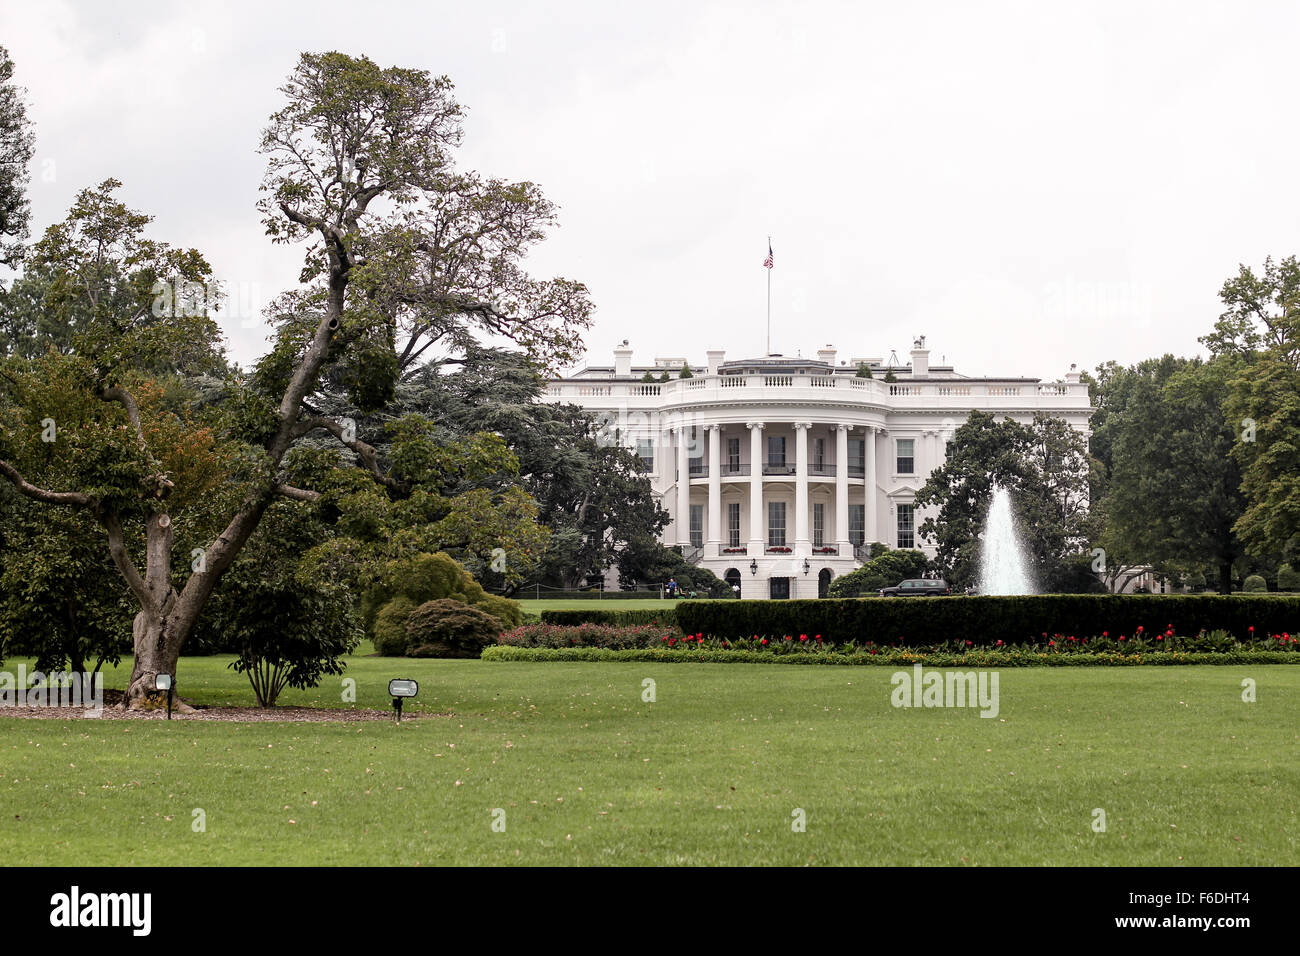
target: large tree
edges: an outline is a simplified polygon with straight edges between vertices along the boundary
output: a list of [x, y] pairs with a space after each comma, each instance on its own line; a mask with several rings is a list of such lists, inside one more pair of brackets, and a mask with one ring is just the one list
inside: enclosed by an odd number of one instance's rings
[[[137, 602], [130, 695], [134, 700], [152, 691], [157, 673], [171, 673], [200, 613], [278, 495], [319, 506], [326, 493], [291, 484], [285, 468], [288, 452], [314, 432], [331, 436], [348, 449], [368, 479], [392, 496], [412, 495], [412, 488], [343, 422], [317, 413], [311, 402], [323, 380], [335, 375], [360, 407], [378, 409], [394, 387], [400, 366], [399, 326], [411, 336], [455, 338], [450, 332], [473, 324], [563, 356], [574, 333], [589, 321], [590, 305], [579, 283], [531, 281], [519, 261], [542, 230], [531, 222], [514, 243], [488, 243], [492, 220], [447, 246], [442, 211], [457, 198], [472, 208], [461, 221], [498, 198], [475, 191], [453, 167], [451, 151], [460, 142], [460, 114], [448, 80], [418, 70], [382, 69], [368, 59], [328, 53], [304, 54], [283, 89], [287, 105], [272, 116], [260, 146], [269, 159], [260, 208], [273, 241], [308, 243], [302, 290], [278, 327], [275, 345], [247, 382], [234, 382], [220, 407], [200, 409], [227, 430], [214, 434], [162, 402], [144, 403], [138, 397], [165, 356], [207, 344], [193, 339], [201, 321], [155, 321], [154, 312], [103, 306], [67, 357], [52, 353], [13, 376], [47, 401], [61, 398], [63, 444], [39, 441], [42, 404], [26, 402], [0, 432], [0, 473], [33, 502], [87, 510], [105, 529], [109, 552]], [[188, 566], [177, 564], [176, 538], [194, 529], [172, 519], [179, 502], [222, 520]], [[188, 425], [187, 435], [206, 433], [204, 447], [164, 461], [158, 435], [174, 446]], [[505, 206], [525, 207], [540, 200], [534, 189], [506, 189]], [[216, 489], [204, 486], [210, 460], [219, 463], [223, 480]], [[458, 257], [483, 266], [463, 273], [449, 267]], [[143, 534], [126, 536], [131, 519], [141, 522]]]
[[1226, 281], [1219, 294], [1226, 308], [1211, 334], [1200, 340], [1220, 359], [1234, 358], [1235, 374], [1226, 382], [1225, 428], [1234, 435], [1231, 452], [1241, 468], [1244, 508], [1234, 528], [1246, 546], [1257, 552], [1289, 556], [1300, 540], [1300, 262], [1292, 255], [1277, 262], [1266, 258], [1261, 274], [1242, 264], [1236, 276]]
[[974, 410], [949, 441], [947, 461], [932, 473], [914, 501], [918, 508], [938, 506], [938, 513], [926, 518], [918, 532], [936, 545], [936, 560], [950, 584], [966, 588], [978, 579], [980, 538], [995, 486], [1009, 491], [1038, 584], [1045, 590], [1055, 589], [1068, 575], [1067, 558], [1084, 548], [1091, 530], [1088, 505], [1088, 484], [1091, 466], [1084, 437], [1064, 421], [1037, 414], [1029, 426]]
[[1226, 387], [1238, 363], [1228, 356], [1210, 363], [1167, 356], [1130, 369], [1132, 391], [1128, 403], [1105, 424], [1111, 444], [1111, 477], [1103, 508], [1107, 524], [1101, 542], [1108, 555], [1141, 555], [1145, 562], [1164, 572], [1179, 574], [1207, 566], [1217, 571], [1219, 590], [1230, 592], [1233, 565], [1243, 552], [1232, 527], [1242, 513], [1239, 467], [1231, 454], [1236, 437], [1224, 418], [1222, 407]]
[[7, 50], [0, 46], [0, 264], [13, 266], [21, 256], [30, 218], [30, 202], [25, 192], [30, 176], [29, 166], [34, 152], [34, 134], [31, 123], [26, 114], [25, 91], [13, 82], [14, 64]]

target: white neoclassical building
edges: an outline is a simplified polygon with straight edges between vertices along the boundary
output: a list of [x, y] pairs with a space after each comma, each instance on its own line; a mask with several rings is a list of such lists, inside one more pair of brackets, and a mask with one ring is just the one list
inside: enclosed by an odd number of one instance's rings
[[[949, 365], [931, 365], [923, 336], [917, 339], [907, 364], [875, 358], [838, 359], [830, 345], [811, 358], [774, 356], [726, 361], [724, 350], [707, 351], [707, 366], [699, 367], [682, 358], [655, 358], [653, 365], [635, 365], [627, 342], [615, 349], [613, 366], [594, 366], [548, 383], [545, 401], [574, 403], [600, 414], [612, 439], [637, 450], [672, 521], [664, 531], [664, 544], [680, 545], [688, 559], [741, 587], [743, 598], [817, 597], [834, 578], [859, 566], [872, 541], [894, 548], [927, 548], [916, 532], [925, 515], [913, 503], [930, 472], [944, 461], [946, 440], [974, 408], [1028, 423], [1037, 411], [1061, 418], [1086, 434], [1091, 411], [1087, 387], [1074, 367], [1058, 382], [1013, 377], [977, 378], [960, 375]], [[873, 377], [858, 374], [865, 364]]]

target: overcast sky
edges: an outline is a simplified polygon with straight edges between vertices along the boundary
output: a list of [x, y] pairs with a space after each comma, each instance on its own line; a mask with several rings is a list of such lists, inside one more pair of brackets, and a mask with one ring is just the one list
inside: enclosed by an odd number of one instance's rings
[[1220, 311], [1216, 292], [1238, 265], [1300, 252], [1300, 125], [1295, 123], [1300, 4], [1292, 3], [575, 3], [206, 3], [9, 2], [0, 8], [0, 43], [9, 48], [38, 129], [32, 196], [37, 229], [63, 217], [77, 190], [115, 176], [129, 205], [156, 216], [154, 237], [205, 252], [244, 313], [223, 322], [233, 357], [248, 364], [267, 347], [259, 307], [296, 281], [302, 250], [269, 244], [254, 206], [264, 164], [255, 143], [300, 52], [332, 49], [450, 76], [468, 113], [462, 163], [486, 174], [537, 181], [561, 208], [561, 227], [530, 259], [534, 272], [586, 282], [599, 310], [587, 339], [592, 363], [609, 365], [616, 342], [630, 338], [637, 362], [726, 348], [731, 359], [765, 353], [767, 235], [772, 235], [772, 350], [806, 355], [831, 342], [843, 357], [905, 355], [917, 333], [960, 372], [1057, 378], [1075, 361], [1087, 369], [1110, 357], [1125, 363], [1165, 352], [1193, 355]]

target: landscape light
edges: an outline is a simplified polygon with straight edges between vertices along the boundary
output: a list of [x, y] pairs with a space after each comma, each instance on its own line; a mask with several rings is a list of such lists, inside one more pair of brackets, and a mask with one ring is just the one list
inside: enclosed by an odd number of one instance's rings
[[393, 699], [392, 703], [395, 713], [395, 721], [400, 723], [403, 705], [405, 698], [414, 698], [418, 693], [418, 682], [411, 679], [391, 679], [388, 686], [389, 692]]
[[171, 720], [172, 704], [172, 697], [174, 680], [172, 675], [168, 674], [155, 674], [155, 689], [158, 691], [165, 691], [167, 695], [166, 703], [167, 707], [167, 719]]

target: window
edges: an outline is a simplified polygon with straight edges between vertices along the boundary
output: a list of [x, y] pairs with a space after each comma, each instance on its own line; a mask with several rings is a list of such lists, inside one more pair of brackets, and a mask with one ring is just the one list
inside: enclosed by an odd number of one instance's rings
[[865, 504], [851, 504], [848, 511], [849, 519], [849, 534], [850, 542], [856, 547], [865, 544]]
[[824, 469], [825, 465], [825, 438], [817, 438], [814, 440], [813, 453], [813, 465], [818, 469]]
[[741, 525], [740, 502], [732, 502], [727, 504], [728, 540], [728, 547], [741, 547]]
[[700, 475], [707, 474], [704, 456], [704, 446], [699, 436], [699, 430], [693, 426], [689, 431], [690, 437], [688, 448], [688, 458], [689, 474], [694, 475]]
[[848, 443], [848, 469], [850, 476], [861, 477], [865, 475], [865, 440], [861, 438], [849, 438]]
[[768, 502], [768, 547], [786, 547], [786, 502]]
[[910, 504], [898, 504], [896, 508], [897, 522], [897, 549], [911, 549], [915, 547], [914, 523], [914, 505]]
[[914, 439], [897, 439], [896, 444], [896, 474], [903, 475], [910, 475], [914, 473]]
[[689, 518], [690, 524], [690, 541], [693, 547], [703, 547], [703, 505], [691, 505]]
[[727, 468], [731, 473], [739, 472], [740, 468], [740, 438], [727, 438]]
[[817, 547], [824, 546], [824, 529], [825, 507], [824, 503], [813, 503], [813, 537], [812, 544]]
[[767, 441], [768, 445], [768, 465], [771, 467], [785, 467], [786, 463], [785, 438], [778, 436], [769, 436]]
[[637, 453], [641, 460], [643, 469], [648, 472], [652, 472], [654, 468], [654, 441], [651, 437], [637, 440]]

